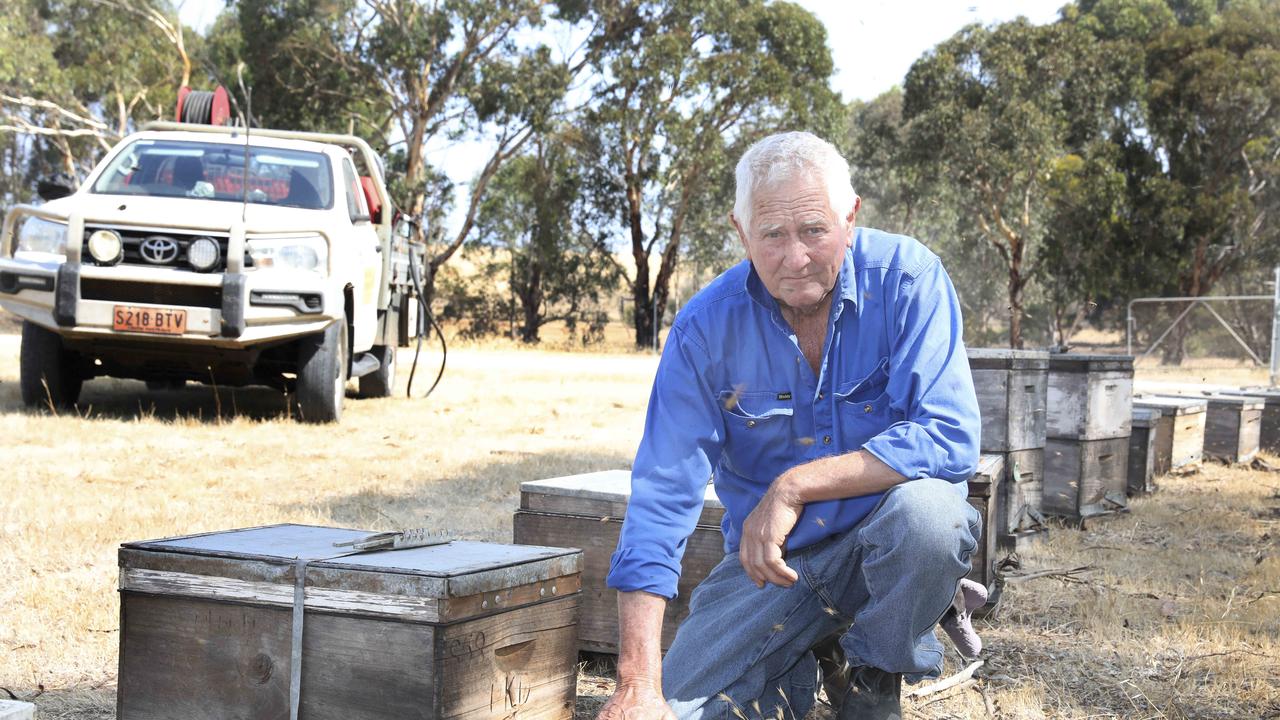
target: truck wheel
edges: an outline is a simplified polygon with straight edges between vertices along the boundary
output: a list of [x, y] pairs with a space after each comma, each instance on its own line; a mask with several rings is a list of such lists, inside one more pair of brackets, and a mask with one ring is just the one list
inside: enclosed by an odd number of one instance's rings
[[378, 359], [380, 364], [378, 370], [359, 378], [359, 389], [362, 397], [371, 398], [380, 398], [392, 396], [394, 389], [396, 370], [396, 348], [392, 346], [374, 346], [370, 352]]
[[60, 335], [28, 321], [24, 320], [20, 356], [20, 385], [22, 400], [29, 407], [46, 407], [51, 403], [56, 408], [70, 408], [77, 402], [82, 388], [83, 378], [79, 367], [79, 354], [64, 349]]
[[297, 407], [301, 420], [312, 423], [325, 423], [340, 421], [348, 371], [347, 354], [347, 329], [345, 320], [339, 319], [322, 332], [302, 340], [299, 349], [296, 394]]

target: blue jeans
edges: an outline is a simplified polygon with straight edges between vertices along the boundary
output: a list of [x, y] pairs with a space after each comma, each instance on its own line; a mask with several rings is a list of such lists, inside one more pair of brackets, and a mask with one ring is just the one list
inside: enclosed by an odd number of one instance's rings
[[966, 501], [966, 486], [932, 478], [905, 482], [887, 492], [878, 507], [850, 531], [788, 554], [786, 562], [800, 577], [790, 589], [769, 585], [760, 590], [746, 575], [736, 553], [727, 555], [692, 593], [689, 616], [683, 621], [663, 663], [664, 694], [680, 720], [740, 720], [731, 708], [730, 702], [749, 720], [777, 717], [778, 708], [788, 720], [803, 718], [815, 701], [818, 666], [811, 647], [841, 631], [840, 642], [850, 666], [866, 665], [905, 675], [912, 681], [940, 675], [944, 651], [932, 630], [950, 605], [960, 580], [968, 573], [981, 528], [979, 515]]

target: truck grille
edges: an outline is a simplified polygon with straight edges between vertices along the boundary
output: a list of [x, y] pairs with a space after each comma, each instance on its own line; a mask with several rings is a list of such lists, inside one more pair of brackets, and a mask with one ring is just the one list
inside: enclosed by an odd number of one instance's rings
[[[120, 264], [150, 267], [165, 267], [178, 270], [193, 271], [187, 260], [187, 251], [191, 243], [199, 237], [209, 237], [219, 244], [219, 262], [208, 272], [223, 272], [226, 268], [226, 259], [230, 238], [213, 233], [187, 233], [161, 232], [102, 226], [86, 226], [84, 240], [86, 247], [89, 237], [94, 231], [108, 229], [118, 233], [122, 239], [123, 255]], [[141, 248], [143, 243], [150, 238], [165, 238], [175, 242], [178, 249], [173, 258], [163, 262], [154, 262], [144, 258]], [[86, 250], [83, 254], [83, 261], [87, 264], [102, 264], [95, 261]], [[245, 267], [252, 267], [252, 258], [246, 252], [244, 260]]]
[[117, 281], [94, 278], [81, 278], [81, 296], [87, 300], [92, 300], [132, 304], [138, 303], [177, 306], [199, 307], [217, 309], [221, 308], [222, 293], [220, 287], [181, 285], [125, 281]]

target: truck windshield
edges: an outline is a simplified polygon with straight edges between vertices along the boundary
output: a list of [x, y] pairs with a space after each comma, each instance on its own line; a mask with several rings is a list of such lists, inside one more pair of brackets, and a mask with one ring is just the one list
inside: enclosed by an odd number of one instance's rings
[[93, 186], [93, 193], [191, 198], [239, 202], [245, 197], [246, 177], [248, 185], [247, 200], [251, 203], [326, 210], [333, 205], [332, 174], [328, 157], [321, 153], [275, 148], [250, 146], [246, 173], [244, 147], [231, 144], [160, 140], [137, 140], [115, 157]]

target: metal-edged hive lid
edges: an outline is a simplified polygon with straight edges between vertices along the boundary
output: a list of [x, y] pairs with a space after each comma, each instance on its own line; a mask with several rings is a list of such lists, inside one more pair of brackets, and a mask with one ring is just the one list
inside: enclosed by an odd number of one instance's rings
[[979, 457], [977, 468], [974, 475], [969, 481], [970, 485], [979, 484], [991, 484], [1003, 473], [1005, 458], [1003, 454], [984, 454]]
[[1084, 354], [1070, 353], [1054, 353], [1049, 356], [1049, 367], [1051, 372], [1075, 372], [1084, 373], [1107, 372], [1123, 372], [1132, 374], [1134, 366], [1134, 357], [1129, 355]]
[[1244, 388], [1235, 388], [1219, 390], [1217, 394], [1235, 396], [1245, 396], [1258, 399], [1263, 401], [1269, 406], [1275, 406], [1280, 405], [1280, 388], [1274, 387], [1246, 387]]
[[1131, 424], [1135, 427], [1151, 427], [1156, 424], [1163, 415], [1162, 409], [1155, 407], [1135, 407], [1132, 410]]
[[[522, 509], [568, 514], [621, 519], [631, 495], [632, 479], [630, 470], [609, 470], [521, 483]], [[719, 525], [725, 510], [712, 485], [708, 484], [705, 489], [702, 515], [698, 521], [700, 525]]]
[[1241, 410], [1262, 410], [1265, 406], [1265, 399], [1257, 397], [1242, 395], [1214, 394], [1204, 396], [1211, 406], [1237, 408]]
[[213, 582], [283, 584], [291, 596], [296, 560], [307, 559], [307, 587], [368, 593], [380, 596], [408, 596], [419, 602], [464, 597], [581, 573], [582, 557], [579, 550], [456, 540], [443, 544], [397, 550], [385, 550], [343, 555], [351, 547], [335, 547], [333, 543], [356, 540], [372, 533], [362, 530], [291, 524], [280, 524], [122, 544], [120, 552], [121, 590], [133, 589], [126, 580], [131, 570], [204, 577]]
[[1208, 407], [1208, 401], [1202, 398], [1161, 395], [1142, 395], [1133, 397], [1133, 406], [1140, 408], [1157, 408], [1167, 415], [1186, 415], [1206, 412]]
[[970, 369], [1044, 370], [1049, 368], [1049, 353], [1045, 351], [992, 348], [968, 348], [967, 353]]

